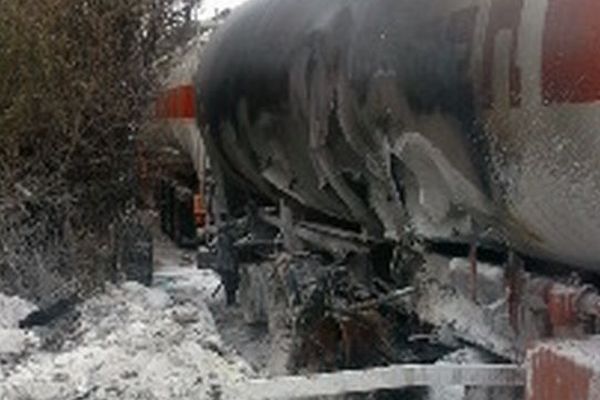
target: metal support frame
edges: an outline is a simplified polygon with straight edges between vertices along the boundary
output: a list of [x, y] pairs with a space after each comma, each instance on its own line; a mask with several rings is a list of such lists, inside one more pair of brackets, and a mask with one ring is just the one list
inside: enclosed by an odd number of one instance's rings
[[294, 399], [319, 396], [331, 396], [349, 393], [367, 393], [379, 390], [398, 389], [407, 387], [424, 386], [514, 387], [524, 387], [526, 380], [526, 374], [524, 369], [517, 365], [505, 364], [473, 364], [469, 365], [398, 365], [370, 369], [303, 376], [276, 377], [271, 379], [259, 379], [240, 383], [236, 390], [243, 398], [255, 400], [262, 399]]

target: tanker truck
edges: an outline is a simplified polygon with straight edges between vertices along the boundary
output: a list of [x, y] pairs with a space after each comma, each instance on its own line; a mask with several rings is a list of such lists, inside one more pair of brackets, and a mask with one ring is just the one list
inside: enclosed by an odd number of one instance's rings
[[[259, 212], [261, 219], [281, 230], [286, 253], [316, 248], [338, 259], [372, 253], [382, 245], [392, 247], [390, 254], [418, 253], [418, 267], [400, 280], [411, 295], [404, 306], [424, 323], [451, 330], [453, 335], [524, 367], [530, 375], [528, 399], [590, 399], [595, 397], [562, 390], [561, 380], [543, 378], [576, 371], [582, 361], [571, 355], [586, 353], [599, 329], [600, 301], [596, 290], [600, 268], [600, 58], [600, 5], [590, 0], [251, 0], [234, 12], [213, 36], [203, 53], [194, 81], [197, 123], [213, 167], [219, 170], [224, 214], [240, 216], [250, 203], [274, 212]], [[592, 394], [591, 377], [598, 371], [586, 364], [584, 380]], [[408, 268], [403, 256], [389, 256], [402, 270]], [[563, 354], [565, 339], [582, 338]]]
[[475, 239], [492, 246], [501, 244], [539, 258], [597, 272], [600, 267], [600, 132], [600, 80], [597, 57], [600, 29], [595, 2], [580, 0], [476, 0], [378, 1], [254, 0], [232, 15], [207, 48], [196, 79], [202, 123], [207, 125], [206, 143], [216, 163], [251, 192], [276, 202], [285, 197], [294, 208], [314, 211], [322, 216], [351, 223], [369, 238], [399, 240], [409, 232], [430, 240], [469, 243]]

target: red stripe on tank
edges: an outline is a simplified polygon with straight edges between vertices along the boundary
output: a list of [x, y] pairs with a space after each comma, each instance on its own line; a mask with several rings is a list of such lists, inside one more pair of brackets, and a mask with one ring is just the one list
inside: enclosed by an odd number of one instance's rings
[[542, 90], [543, 98], [546, 104], [559, 103], [586, 103], [600, 100], [600, 0], [549, 0], [546, 19], [543, 43]]
[[182, 85], [167, 90], [163, 92], [158, 96], [156, 104], [156, 117], [162, 119], [194, 119], [196, 115], [196, 111], [195, 102], [196, 98], [194, 89], [192, 85]]

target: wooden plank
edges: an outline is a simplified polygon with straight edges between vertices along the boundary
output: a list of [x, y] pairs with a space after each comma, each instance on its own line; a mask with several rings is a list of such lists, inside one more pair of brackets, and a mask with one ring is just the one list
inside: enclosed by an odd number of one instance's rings
[[242, 383], [236, 388], [240, 398], [256, 400], [261, 399], [294, 399], [318, 396], [331, 396], [349, 393], [366, 393], [380, 390], [419, 386], [521, 387], [525, 385], [525, 370], [517, 365], [505, 364], [475, 364], [473, 365], [399, 365], [369, 369], [303, 376], [291, 376], [254, 380]]

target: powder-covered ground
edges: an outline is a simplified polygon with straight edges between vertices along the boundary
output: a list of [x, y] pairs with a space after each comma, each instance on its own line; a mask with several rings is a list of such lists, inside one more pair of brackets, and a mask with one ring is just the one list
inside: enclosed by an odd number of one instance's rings
[[134, 283], [127, 283], [120, 287], [110, 287], [107, 292], [91, 299], [79, 306], [80, 317], [68, 340], [57, 353], [40, 350], [40, 341], [36, 332], [16, 329], [17, 321], [31, 310], [31, 306], [17, 299], [0, 297], [0, 316], [0, 400], [91, 400], [182, 399], [190, 400], [240, 398], [230, 393], [233, 384], [251, 375], [250, 367], [240, 358], [226, 352], [208, 307], [210, 301], [222, 301], [211, 297], [220, 282], [211, 271], [201, 271], [191, 268], [166, 267], [156, 274], [156, 286], [150, 289]]

